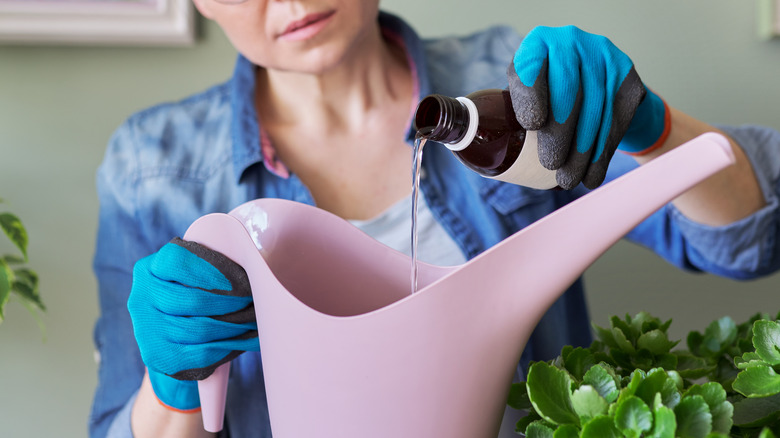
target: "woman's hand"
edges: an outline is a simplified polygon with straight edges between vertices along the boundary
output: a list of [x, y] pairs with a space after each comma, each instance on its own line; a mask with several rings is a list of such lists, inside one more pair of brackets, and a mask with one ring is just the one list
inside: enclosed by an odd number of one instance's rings
[[223, 255], [198, 244], [176, 238], [155, 253], [137, 262], [134, 269], [132, 290], [128, 302], [136, 339], [155, 394], [161, 403], [174, 410], [184, 412], [198, 410], [200, 406], [196, 381], [206, 378], [221, 364], [231, 360], [245, 351], [259, 351], [256, 320], [248, 277], [241, 267]]
[[572, 189], [581, 182], [588, 188], [595, 188], [603, 182], [610, 161], [617, 148], [633, 154], [641, 154], [652, 149], [664, 141], [669, 125], [668, 111], [663, 101], [645, 87], [638, 75], [630, 58], [605, 37], [587, 33], [573, 26], [559, 28], [537, 27], [526, 36], [508, 69], [509, 88], [517, 119], [525, 129], [538, 131], [539, 158], [543, 166], [556, 171], [557, 183], [564, 189]]

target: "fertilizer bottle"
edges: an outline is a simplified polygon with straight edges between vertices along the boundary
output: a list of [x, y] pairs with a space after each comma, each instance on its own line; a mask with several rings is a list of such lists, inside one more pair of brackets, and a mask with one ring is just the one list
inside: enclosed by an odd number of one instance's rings
[[415, 116], [415, 126], [420, 137], [443, 144], [455, 154], [463, 164], [483, 176], [537, 189], [552, 189], [558, 187], [555, 177], [555, 171], [544, 168], [540, 163], [538, 157], [536, 132], [525, 130], [516, 120], [509, 91], [497, 89], [488, 89], [474, 92], [464, 97], [453, 98], [437, 94], [428, 95], [418, 104]]

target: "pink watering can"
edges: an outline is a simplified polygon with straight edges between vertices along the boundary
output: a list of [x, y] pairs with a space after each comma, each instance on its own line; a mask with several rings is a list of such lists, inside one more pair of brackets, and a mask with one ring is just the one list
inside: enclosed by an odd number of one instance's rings
[[[508, 390], [523, 347], [543, 313], [601, 254], [650, 214], [695, 184], [735, 161], [727, 139], [710, 132], [594, 191], [515, 234], [466, 263], [449, 268], [419, 263], [418, 293], [410, 294], [411, 257], [384, 246], [341, 218], [315, 207], [279, 199], [260, 199], [239, 206], [229, 214], [211, 214], [196, 220], [184, 237], [219, 251], [246, 268], [254, 294], [271, 426], [275, 438], [325, 438], [494, 438], [498, 433]], [[217, 431], [222, 427], [229, 363], [199, 385], [206, 430]], [[565, 249], [554, 242], [567, 242]]]

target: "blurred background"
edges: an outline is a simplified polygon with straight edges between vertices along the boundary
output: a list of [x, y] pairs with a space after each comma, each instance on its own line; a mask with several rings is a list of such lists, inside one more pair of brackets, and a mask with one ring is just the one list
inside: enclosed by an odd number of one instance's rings
[[[91, 333], [97, 313], [96, 287], [91, 270], [98, 207], [93, 179], [111, 132], [131, 113], [161, 101], [178, 99], [229, 78], [236, 54], [218, 27], [198, 17], [196, 43], [182, 47], [129, 46], [123, 45], [0, 44], [0, 199], [0, 211], [14, 211], [28, 227], [30, 266], [39, 273], [42, 298], [49, 308], [43, 317], [46, 328], [45, 340], [35, 321], [19, 303], [11, 302], [6, 309], [6, 320], [0, 326], [0, 435], [26, 437], [84, 437], [96, 376]], [[633, 59], [642, 78], [672, 105], [707, 122], [729, 124], [763, 124], [780, 130], [780, 41], [758, 37], [758, 3], [726, 0], [656, 0], [643, 2], [619, 0], [423, 0], [382, 0], [382, 7], [407, 19], [423, 37], [469, 33], [497, 23], [512, 25], [523, 33], [536, 25], [573, 25], [607, 36]], [[670, 330], [676, 338], [694, 329], [701, 330], [712, 320], [729, 314], [738, 322], [759, 311], [780, 311], [780, 279], [776, 276], [747, 283], [679, 272], [645, 250], [623, 242], [608, 252], [585, 274], [592, 320], [603, 326], [609, 316], [646, 310], [664, 319], [675, 319]], [[0, 239], [0, 255], [13, 250]]]

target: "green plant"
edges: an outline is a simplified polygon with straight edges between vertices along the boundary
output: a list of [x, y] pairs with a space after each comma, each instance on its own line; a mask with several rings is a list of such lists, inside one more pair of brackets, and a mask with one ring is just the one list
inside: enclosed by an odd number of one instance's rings
[[45, 307], [39, 295], [38, 278], [36, 272], [25, 266], [28, 261], [27, 249], [28, 239], [27, 231], [18, 217], [10, 212], [2, 212], [0, 216], [0, 226], [6, 236], [18, 251], [18, 254], [7, 254], [0, 257], [0, 324], [4, 319], [5, 306], [10, 300], [12, 296], [31, 312], [41, 326], [39, 312], [45, 311]]
[[552, 361], [531, 363], [526, 381], [512, 386], [508, 402], [511, 406], [528, 411], [528, 415], [518, 422], [516, 430], [530, 438], [674, 437], [707, 438], [743, 437], [773, 438], [780, 428], [780, 324], [765, 314], [758, 314], [738, 326], [728, 316], [712, 322], [703, 333], [693, 331], [687, 335], [687, 349], [672, 350], [680, 342], [669, 340], [667, 331], [672, 321], [664, 322], [642, 311], [634, 317], [611, 317], [608, 329], [593, 325], [598, 339], [588, 348], [564, 347], [559, 357]]

